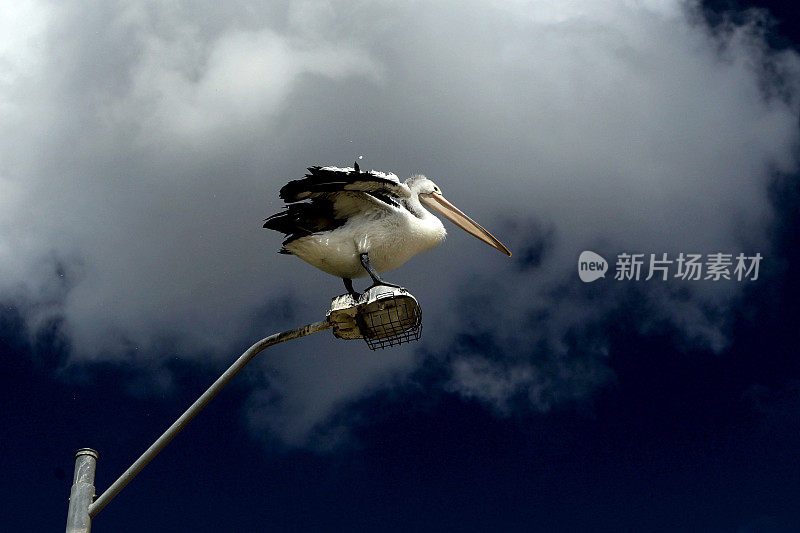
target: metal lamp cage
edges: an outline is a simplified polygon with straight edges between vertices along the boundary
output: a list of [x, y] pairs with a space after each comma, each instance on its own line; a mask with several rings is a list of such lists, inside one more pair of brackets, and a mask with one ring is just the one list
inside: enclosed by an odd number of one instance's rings
[[328, 316], [333, 327], [334, 335], [339, 338], [348, 339], [363, 338], [370, 349], [375, 350], [397, 345], [421, 338], [422, 324], [421, 309], [416, 299], [406, 289], [380, 285], [372, 287], [356, 299], [351, 295], [344, 295], [334, 298]]
[[397, 345], [407, 342], [419, 340], [422, 330], [422, 324], [421, 309], [415, 299], [409, 295], [396, 295], [393, 291], [377, 294], [375, 301], [363, 307], [356, 316], [364, 339], [370, 349], [375, 350]]

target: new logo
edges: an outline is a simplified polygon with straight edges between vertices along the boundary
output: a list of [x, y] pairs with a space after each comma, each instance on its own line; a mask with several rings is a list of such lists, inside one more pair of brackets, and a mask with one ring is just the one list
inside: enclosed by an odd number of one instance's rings
[[604, 276], [608, 269], [608, 263], [603, 257], [596, 253], [591, 251], [583, 251], [580, 255], [578, 261], [578, 271], [580, 279], [584, 282], [592, 282]]

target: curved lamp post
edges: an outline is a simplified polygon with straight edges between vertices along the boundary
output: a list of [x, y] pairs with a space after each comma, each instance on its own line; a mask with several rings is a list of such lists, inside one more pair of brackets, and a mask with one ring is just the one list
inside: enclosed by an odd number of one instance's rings
[[415, 298], [406, 289], [379, 285], [370, 288], [357, 299], [348, 294], [334, 298], [325, 320], [272, 335], [257, 342], [247, 350], [98, 498], [94, 500], [94, 477], [98, 452], [89, 448], [82, 448], [76, 452], [75, 471], [70, 496], [66, 533], [90, 533], [91, 521], [163, 448], [260, 352], [273, 345], [332, 328], [336, 337], [344, 339], [363, 338], [371, 349], [383, 348], [419, 339], [421, 331], [421, 310]]

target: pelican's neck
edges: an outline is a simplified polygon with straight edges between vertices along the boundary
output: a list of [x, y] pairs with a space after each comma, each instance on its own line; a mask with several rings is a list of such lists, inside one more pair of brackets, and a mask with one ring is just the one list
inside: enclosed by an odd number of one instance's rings
[[419, 199], [419, 195], [422, 184], [429, 181], [425, 176], [419, 174], [411, 177], [405, 183], [409, 188], [411, 195], [407, 198], [403, 199], [403, 204], [406, 209], [417, 218], [422, 220], [436, 217], [423, 206]]
[[410, 198], [403, 199], [403, 204], [406, 209], [412, 214], [416, 217], [420, 219], [424, 219], [434, 216], [423, 206], [419, 200], [418, 194], [412, 194]]

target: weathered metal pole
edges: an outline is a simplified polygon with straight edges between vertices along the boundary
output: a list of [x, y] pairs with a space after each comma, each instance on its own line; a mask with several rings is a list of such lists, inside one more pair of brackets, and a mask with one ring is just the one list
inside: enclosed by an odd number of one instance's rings
[[94, 496], [94, 479], [98, 455], [96, 451], [89, 448], [81, 448], [76, 453], [74, 476], [70, 494], [66, 533], [89, 533], [91, 528], [91, 519], [89, 513], [89, 507]]
[[[231, 380], [242, 369], [260, 352], [266, 348], [278, 343], [290, 340], [330, 328], [332, 324], [328, 319], [273, 335], [258, 341], [240, 356], [197, 400], [92, 504], [88, 506], [88, 513], [84, 510], [87, 521], [94, 517], [201, 411]], [[84, 530], [74, 530], [88, 533], [88, 527]], [[72, 502], [69, 509], [72, 513]], [[68, 532], [74, 531], [68, 528]]]

